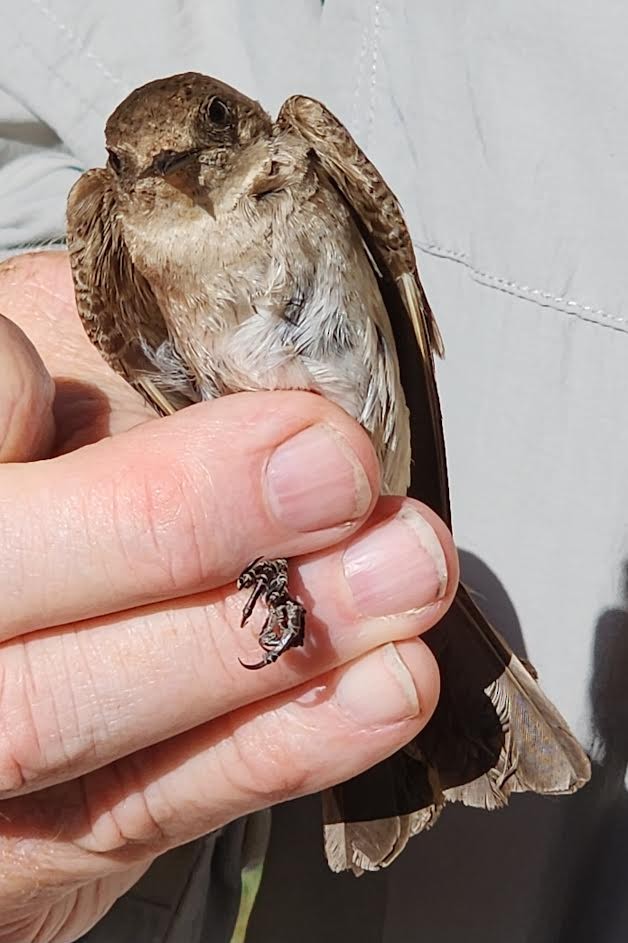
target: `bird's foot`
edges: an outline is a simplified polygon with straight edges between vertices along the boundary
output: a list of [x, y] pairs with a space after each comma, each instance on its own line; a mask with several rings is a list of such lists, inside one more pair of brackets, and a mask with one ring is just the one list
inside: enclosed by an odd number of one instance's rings
[[287, 560], [281, 559], [272, 561], [259, 558], [250, 565], [241, 575], [237, 583], [238, 589], [252, 587], [252, 592], [243, 610], [241, 625], [245, 625], [252, 613], [259, 599], [263, 596], [268, 609], [268, 614], [259, 636], [259, 643], [264, 653], [262, 660], [254, 664], [240, 663], [246, 668], [256, 670], [274, 662], [288, 649], [301, 646], [304, 640], [305, 622], [305, 608], [289, 594], [287, 589], [288, 575]]

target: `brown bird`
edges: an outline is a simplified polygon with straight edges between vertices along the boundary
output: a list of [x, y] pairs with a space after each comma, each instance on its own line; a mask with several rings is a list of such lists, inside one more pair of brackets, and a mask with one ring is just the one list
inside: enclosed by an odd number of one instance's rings
[[[79, 312], [88, 335], [108, 362], [165, 415], [194, 402], [244, 390], [301, 389], [316, 391], [342, 406], [368, 430], [380, 461], [384, 491], [420, 497], [451, 525], [445, 450], [432, 353], [442, 354], [440, 335], [420, 283], [411, 240], [395, 196], [340, 122], [319, 102], [298, 95], [287, 100], [274, 123], [258, 103], [210, 77], [188, 72], [150, 83], [130, 94], [106, 123], [108, 167], [87, 171], [71, 191], [68, 208], [68, 240]], [[325, 845], [330, 867], [360, 872], [386, 866], [401, 852], [409, 837], [432, 825], [449, 800], [492, 810], [504, 806], [512, 792], [572, 793], [590, 779], [589, 761], [558, 712], [541, 691], [534, 677], [489, 624], [461, 585], [450, 613], [425, 636], [441, 668], [442, 692], [436, 713], [422, 733], [394, 756], [324, 795]], [[243, 622], [261, 598], [267, 605], [260, 668], [303, 640], [304, 609], [287, 591], [287, 562], [259, 560], [246, 570], [239, 583], [252, 589]]]

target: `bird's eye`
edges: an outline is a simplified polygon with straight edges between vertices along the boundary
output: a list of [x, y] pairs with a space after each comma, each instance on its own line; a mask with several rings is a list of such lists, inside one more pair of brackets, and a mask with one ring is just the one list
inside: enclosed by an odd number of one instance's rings
[[114, 173], [118, 174], [122, 171], [123, 167], [123, 161], [120, 155], [110, 148], [107, 148], [108, 157], [108, 161], [109, 165], [114, 172]]
[[205, 113], [208, 120], [214, 125], [218, 127], [225, 127], [229, 124], [230, 118], [230, 112], [226, 103], [218, 97], [214, 96], [209, 101], [206, 106]]

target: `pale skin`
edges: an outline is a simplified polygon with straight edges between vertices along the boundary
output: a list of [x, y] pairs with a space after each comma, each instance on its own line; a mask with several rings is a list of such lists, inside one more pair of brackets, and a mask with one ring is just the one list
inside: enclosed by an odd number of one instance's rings
[[[452, 601], [459, 575], [455, 550], [447, 528], [425, 507], [410, 499], [379, 498], [378, 462], [366, 434], [342, 410], [315, 395], [291, 392], [242, 394], [191, 407], [165, 419], [155, 419], [140, 397], [107, 367], [85, 337], [76, 314], [67, 258], [62, 253], [24, 256], [0, 265], [0, 525], [2, 537], [0, 648], [0, 943], [59, 943], [77, 939], [138, 879], [158, 854], [254, 810], [343, 781], [396, 751], [423, 728], [436, 706], [439, 684], [436, 662], [419, 636], [437, 622]], [[258, 623], [239, 629], [242, 600], [232, 581], [259, 554], [295, 558], [291, 587], [310, 611], [306, 645], [263, 672], [247, 672], [237, 662], [255, 654]], [[433, 532], [447, 564], [446, 587], [442, 594], [442, 576], [418, 535]]]

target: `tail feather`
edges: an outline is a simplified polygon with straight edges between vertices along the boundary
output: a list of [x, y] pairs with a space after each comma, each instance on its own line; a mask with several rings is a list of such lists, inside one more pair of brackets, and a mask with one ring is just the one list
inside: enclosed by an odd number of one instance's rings
[[324, 795], [325, 849], [332, 870], [352, 869], [356, 874], [386, 867], [401, 853], [410, 837], [434, 825], [446, 803], [457, 802], [489, 810], [505, 807], [512, 793], [528, 791], [549, 796], [573, 793], [590, 779], [590, 761], [557, 710], [543, 693], [532, 674], [512, 652], [479, 611], [464, 587], [460, 587], [452, 610], [439, 625], [424, 636], [438, 661], [442, 679], [441, 699], [432, 719], [418, 737], [377, 766]]

